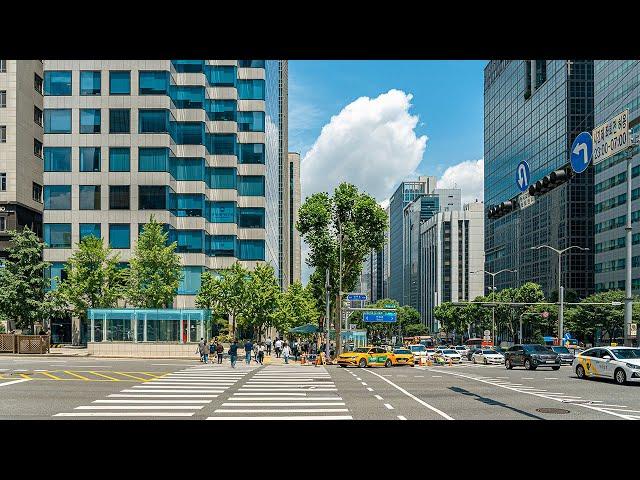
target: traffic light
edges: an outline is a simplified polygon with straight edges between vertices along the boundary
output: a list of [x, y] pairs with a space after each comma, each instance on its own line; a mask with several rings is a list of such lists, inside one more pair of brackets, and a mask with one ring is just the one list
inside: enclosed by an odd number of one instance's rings
[[571, 170], [567, 168], [562, 168], [552, 172], [528, 187], [528, 193], [532, 196], [538, 196], [546, 193], [561, 185], [562, 184], [567, 182], [572, 176]]
[[497, 205], [490, 207], [488, 211], [488, 218], [493, 219], [499, 218], [517, 209], [517, 205], [515, 200], [507, 200]]

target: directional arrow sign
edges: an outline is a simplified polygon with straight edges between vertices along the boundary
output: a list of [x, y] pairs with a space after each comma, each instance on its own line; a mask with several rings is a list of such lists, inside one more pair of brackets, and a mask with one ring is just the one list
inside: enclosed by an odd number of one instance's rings
[[396, 312], [382, 311], [364, 311], [363, 314], [363, 322], [375, 322], [392, 323], [397, 321], [397, 316]]
[[593, 140], [591, 134], [588, 132], [582, 132], [577, 136], [572, 145], [570, 158], [572, 169], [577, 173], [581, 173], [585, 171], [589, 165], [591, 161], [593, 150]]
[[367, 300], [367, 296], [366, 294], [358, 293], [351, 293], [347, 295], [347, 299], [351, 301], [365, 301]]
[[530, 169], [528, 163], [523, 160], [518, 164], [516, 171], [516, 183], [520, 191], [524, 192], [528, 189], [530, 182]]

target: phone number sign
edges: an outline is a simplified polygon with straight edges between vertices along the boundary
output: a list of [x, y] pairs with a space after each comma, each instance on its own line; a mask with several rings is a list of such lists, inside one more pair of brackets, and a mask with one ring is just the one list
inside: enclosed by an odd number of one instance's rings
[[629, 132], [629, 110], [625, 109], [624, 111], [611, 119], [607, 122], [595, 128], [592, 133], [593, 141], [593, 163], [596, 164], [622, 151], [631, 145], [631, 140]]

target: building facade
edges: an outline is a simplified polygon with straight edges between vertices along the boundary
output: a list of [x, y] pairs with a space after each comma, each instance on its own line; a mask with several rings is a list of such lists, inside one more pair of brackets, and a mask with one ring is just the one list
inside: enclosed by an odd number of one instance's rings
[[[516, 167], [522, 159], [528, 162], [531, 174], [529, 185], [555, 170], [568, 165], [570, 146], [578, 133], [593, 129], [593, 60], [492, 60], [486, 65], [484, 83], [484, 160], [484, 198], [486, 210], [505, 201], [516, 200], [520, 192], [516, 183]], [[581, 298], [593, 293], [594, 207], [593, 168], [581, 174], [573, 175], [568, 182], [536, 198], [533, 205], [507, 213], [499, 218], [485, 219], [485, 270], [495, 272], [505, 269], [517, 269], [517, 273], [504, 273], [495, 277], [496, 288], [516, 287], [530, 281], [540, 284], [547, 298], [556, 298], [558, 289], [557, 255], [548, 249], [530, 250], [536, 246], [546, 244], [560, 250], [573, 245], [591, 249], [586, 252], [573, 249], [562, 257], [562, 284], [565, 289], [573, 289]]]
[[44, 221], [45, 259], [52, 263], [51, 278], [58, 276], [79, 240], [89, 235], [101, 236], [128, 263], [140, 231], [152, 215], [166, 226], [170, 241], [177, 243], [184, 274], [174, 306], [181, 309], [193, 307], [202, 271], [227, 269], [236, 261], [251, 269], [259, 262], [270, 262], [282, 283], [286, 231], [283, 187], [289, 167], [287, 143], [287, 61], [274, 60], [46, 60], [44, 71]]
[[288, 239], [288, 253], [285, 257], [288, 264], [288, 283], [301, 282], [301, 238], [299, 232], [296, 227], [299, 217], [299, 211], [301, 204], [301, 190], [300, 173], [301, 159], [299, 153], [289, 152], [288, 156], [287, 177], [288, 192], [286, 202], [287, 207], [286, 211]]
[[4, 257], [9, 243], [8, 230], [22, 230], [26, 226], [42, 238], [43, 184], [43, 66], [42, 60], [0, 60], [0, 257]]
[[[627, 176], [625, 154], [622, 153], [611, 157], [594, 166], [595, 176], [595, 287], [596, 291], [625, 288], [626, 244], [625, 236], [627, 191], [626, 186]], [[594, 104], [595, 126], [600, 125], [625, 109], [629, 109], [629, 124], [633, 137], [640, 133], [640, 63], [636, 60], [604, 60], [594, 62]], [[640, 291], [640, 227], [638, 223], [640, 219], [640, 180], [640, 155], [636, 154], [632, 159], [632, 241], [633, 245], [632, 268], [632, 288], [634, 295]]]
[[433, 315], [433, 308], [444, 302], [469, 301], [484, 293], [484, 276], [482, 272], [484, 267], [484, 203], [477, 202], [464, 205], [463, 210], [457, 209], [439, 212], [420, 226], [420, 267], [421, 289], [419, 309], [424, 324], [433, 332], [439, 330]]

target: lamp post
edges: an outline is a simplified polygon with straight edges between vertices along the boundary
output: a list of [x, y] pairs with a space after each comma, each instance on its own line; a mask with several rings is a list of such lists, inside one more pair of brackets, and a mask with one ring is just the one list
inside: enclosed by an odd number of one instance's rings
[[[494, 273], [485, 270], [481, 271], [473, 271], [469, 273], [480, 273], [482, 272], [486, 274], [491, 275], [492, 279], [492, 287], [490, 287], [492, 291], [492, 302], [496, 301], [495, 300], [495, 289], [496, 291], [495, 282], [495, 277], [499, 274], [505, 272], [510, 272], [515, 273], [519, 270], [515, 269], [503, 269], [499, 271]], [[496, 340], [495, 335], [495, 304], [492, 308], [492, 339], [495, 343]]]
[[555, 248], [548, 245], [540, 245], [535, 247], [529, 247], [533, 250], [538, 250], [542, 248], [547, 248], [553, 251], [558, 254], [558, 285], [559, 307], [559, 313], [558, 318], [559, 324], [558, 333], [558, 337], [560, 340], [563, 336], [563, 316], [564, 296], [564, 292], [563, 288], [561, 284], [562, 280], [561, 275], [561, 264], [562, 254], [572, 249], [577, 249], [588, 252], [589, 248], [577, 246], [571, 246], [561, 250]]

